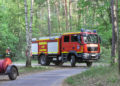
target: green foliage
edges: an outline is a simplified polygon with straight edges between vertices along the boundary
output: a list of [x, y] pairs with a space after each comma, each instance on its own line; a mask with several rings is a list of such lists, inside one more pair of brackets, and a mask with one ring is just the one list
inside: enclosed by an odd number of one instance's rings
[[0, 48], [1, 46], [0, 54], [4, 54], [7, 47], [10, 47], [12, 51], [13, 52], [17, 54], [18, 54], [19, 51], [19, 55], [22, 49], [18, 48], [20, 47], [22, 48], [24, 44], [22, 44], [25, 39], [24, 37], [25, 35], [24, 20], [24, 5], [20, 5], [24, 3], [23, 2], [12, 0], [8, 0], [10, 1], [6, 1], [0, 2], [0, 11], [1, 9], [0, 16], [0, 31], [1, 29], [0, 34]]
[[[68, 1], [68, 14], [69, 24], [71, 21], [71, 26], [72, 30], [71, 31], [69, 30], [66, 32], [73, 32], [80, 31], [81, 28], [92, 29], [96, 29], [98, 33], [101, 37], [102, 41], [102, 46], [108, 48], [110, 48], [111, 44], [112, 34], [112, 29], [110, 11], [110, 0], [78, 0], [78, 2], [72, 2], [71, 5], [71, 19], [70, 21], [69, 14], [69, 0]], [[24, 4], [24, 0], [0, 0], [0, 54], [1, 54], [5, 53], [5, 49], [8, 47], [12, 48], [11, 49], [16, 55], [15, 59], [17, 59], [21, 58], [21, 59], [25, 58], [25, 48], [26, 42], [25, 21]], [[34, 6], [33, 11], [34, 9], [33, 20], [33, 29], [32, 34], [33, 38], [38, 38], [44, 36], [48, 36], [48, 19], [47, 4], [46, 0], [34, 0]], [[64, 6], [64, 1], [62, 0], [50, 0], [51, 12], [51, 32], [54, 33], [63, 33], [67, 31], [65, 29], [66, 27], [65, 13]], [[58, 2], [58, 7], [60, 22], [60, 27], [59, 29], [58, 16], [56, 7], [55, 3]], [[119, 27], [120, 25], [120, 2], [117, 3], [119, 3], [118, 10], [118, 15]], [[28, 13], [30, 13], [30, 0], [28, 0]], [[103, 54], [103, 59], [105, 55]], [[102, 48], [103, 50], [108, 51], [106, 50]], [[29, 14], [28, 17], [30, 17]]]
[[120, 78], [117, 71], [116, 72], [117, 68], [117, 65], [113, 65], [115, 66], [103, 66], [93, 67], [89, 69], [91, 70], [88, 70], [80, 74], [70, 77], [66, 80], [66, 84], [67, 82], [69, 86], [81, 86], [79, 85], [84, 86], [119, 86], [120, 82], [119, 81]]
[[110, 46], [111, 44], [112, 32], [112, 28], [110, 16], [110, 1], [108, 0], [103, 1], [103, 0], [96, 1], [96, 0], [91, 1], [87, 0], [86, 1], [84, 0], [79, 0], [81, 1], [77, 1], [79, 2], [78, 5], [80, 9], [78, 12], [80, 15], [84, 15], [82, 16], [81, 16], [79, 28], [80, 27], [91, 29], [96, 29], [100, 35], [102, 39], [102, 45], [105, 46]]
[[110, 59], [111, 55], [111, 51], [110, 47], [102, 47], [101, 45], [101, 57], [99, 61], [99, 62], [106, 63], [110, 63], [111, 61], [111, 57]]

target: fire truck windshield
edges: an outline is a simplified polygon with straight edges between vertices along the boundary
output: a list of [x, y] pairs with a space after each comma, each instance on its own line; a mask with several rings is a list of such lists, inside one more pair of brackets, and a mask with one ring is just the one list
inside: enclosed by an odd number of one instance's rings
[[98, 42], [98, 35], [94, 34], [84, 34], [83, 37], [85, 43], [89, 44], [90, 43], [97, 44]]

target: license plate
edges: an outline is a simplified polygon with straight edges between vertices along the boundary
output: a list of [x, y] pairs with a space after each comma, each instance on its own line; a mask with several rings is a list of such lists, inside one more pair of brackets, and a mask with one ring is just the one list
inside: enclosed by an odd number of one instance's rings
[[93, 55], [90, 56], [97, 56], [93, 54]]

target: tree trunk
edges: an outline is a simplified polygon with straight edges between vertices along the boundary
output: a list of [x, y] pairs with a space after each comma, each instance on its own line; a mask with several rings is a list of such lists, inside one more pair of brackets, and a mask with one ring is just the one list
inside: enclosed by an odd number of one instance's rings
[[72, 31], [72, 26], [71, 21], [72, 23], [71, 18], [72, 20], [71, 9], [71, 5], [72, 1], [70, 0], [69, 1], [69, 14], [70, 24], [69, 28], [70, 26], [70, 31]]
[[118, 31], [118, 64], [119, 74], [120, 76], [120, 35], [118, 22], [118, 0], [116, 0], [116, 13], [117, 17], [116, 18]]
[[28, 18], [27, 14], [28, 16], [27, 5], [27, 0], [23, 1], [25, 2], [25, 15], [26, 29], [26, 39], [27, 43], [26, 54], [26, 59], [27, 57], [26, 62], [26, 67], [31, 67], [31, 46], [32, 42], [31, 44], [32, 38], [32, 28], [33, 14], [33, 6], [34, 0], [31, 0], [31, 4], [30, 13], [30, 23], [28, 28]]
[[50, 9], [51, 11], [50, 4], [50, 0], [47, 0], [48, 8], [48, 26], [49, 36], [51, 36], [51, 12]]
[[57, 13], [58, 23], [59, 31], [62, 31], [61, 28], [60, 24], [61, 26], [60, 20], [60, 16], [58, 6], [58, 2], [55, 3], [56, 7], [56, 11]]
[[28, 0], [24, 0], [25, 12], [25, 19], [26, 31], [26, 41], [28, 46], [28, 39], [29, 41], [28, 32], [29, 34], [28, 27], [28, 13], [27, 6], [28, 8], [27, 1]]
[[111, 56], [111, 61], [112, 59], [111, 64], [113, 64], [114, 63], [116, 54], [117, 46], [117, 44], [118, 40], [117, 42], [118, 37], [118, 33], [117, 22], [117, 18], [116, 9], [115, 0], [111, 0], [111, 10], [112, 24], [112, 43]]
[[67, 4], [67, 0], [65, 0], [64, 4], [65, 2], [65, 12], [66, 24], [66, 30], [67, 32], [69, 28], [68, 23], [68, 15]]

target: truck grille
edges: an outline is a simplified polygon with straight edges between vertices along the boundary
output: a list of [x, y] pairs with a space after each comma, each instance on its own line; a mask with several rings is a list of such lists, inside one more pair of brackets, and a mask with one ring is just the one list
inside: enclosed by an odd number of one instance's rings
[[88, 47], [88, 49], [87, 47], [88, 51], [97, 51], [98, 49], [98, 47]]

